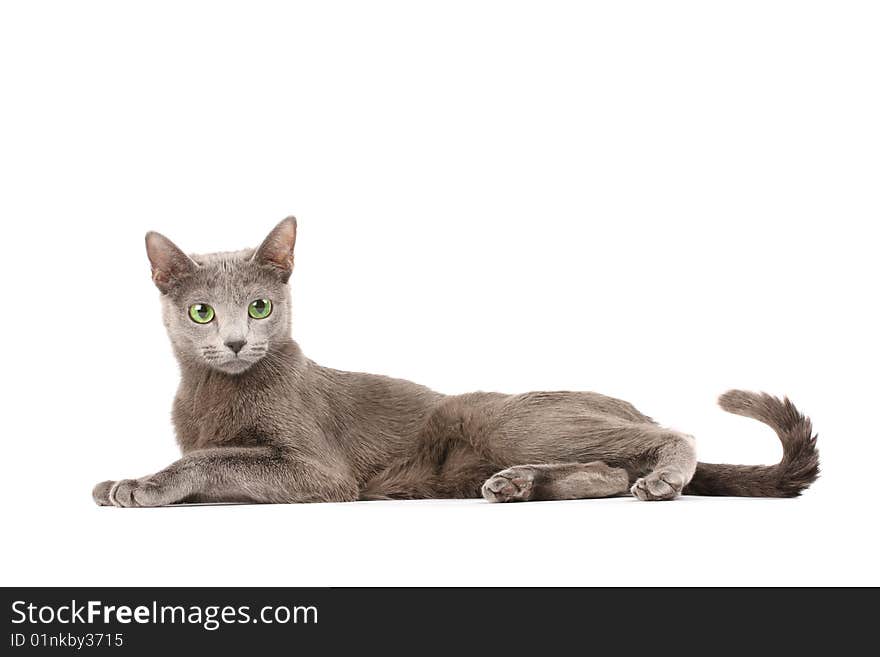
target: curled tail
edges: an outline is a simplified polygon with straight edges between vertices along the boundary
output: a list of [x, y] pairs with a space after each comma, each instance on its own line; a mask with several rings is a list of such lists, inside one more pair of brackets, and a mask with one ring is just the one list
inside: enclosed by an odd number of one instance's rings
[[716, 496], [789, 497], [799, 496], [819, 475], [818, 453], [816, 446], [816, 436], [812, 434], [812, 423], [786, 398], [782, 400], [767, 394], [732, 390], [720, 395], [719, 404], [725, 411], [761, 421], [775, 430], [783, 445], [783, 458], [778, 464], [769, 466], [734, 465], [698, 463], [694, 476], [684, 490], [684, 494]]

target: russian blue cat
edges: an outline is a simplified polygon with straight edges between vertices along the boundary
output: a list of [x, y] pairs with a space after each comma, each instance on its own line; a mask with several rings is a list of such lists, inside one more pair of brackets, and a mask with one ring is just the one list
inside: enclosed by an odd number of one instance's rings
[[742, 391], [728, 391], [718, 401], [724, 410], [765, 422], [777, 432], [785, 451], [780, 463], [766, 467], [698, 463], [692, 436], [659, 425], [626, 402], [590, 392], [537, 392], [515, 395], [480, 392], [450, 397], [405, 380], [325, 368], [306, 358], [292, 337], [289, 280], [293, 269], [297, 222], [291, 217], [280, 222], [257, 249], [188, 256], [163, 235], [152, 232], [145, 237], [153, 280], [160, 292], [163, 319], [182, 373], [172, 418], [183, 457], [157, 473], [138, 478], [101, 482], [92, 491], [97, 504], [130, 507], [195, 502], [239, 502], [262, 503], [337, 502], [366, 499], [459, 498], [483, 497], [492, 502], [594, 498], [630, 493], [640, 500], [671, 500], [681, 494], [786, 497], [796, 496], [818, 477], [818, 455], [810, 422], [786, 399]]

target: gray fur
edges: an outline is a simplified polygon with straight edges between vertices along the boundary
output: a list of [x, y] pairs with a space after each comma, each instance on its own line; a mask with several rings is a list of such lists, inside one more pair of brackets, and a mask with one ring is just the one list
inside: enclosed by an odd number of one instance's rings
[[[164, 322], [182, 371], [172, 416], [183, 457], [160, 472], [137, 479], [101, 482], [92, 493], [98, 505], [155, 506], [186, 502], [235, 502], [280, 503], [402, 498], [484, 498], [492, 502], [606, 497], [630, 492], [639, 500], [669, 500], [681, 494], [793, 496], [808, 486], [818, 475], [818, 459], [810, 424], [787, 400], [735, 390], [720, 399], [724, 409], [763, 421], [776, 429], [784, 446], [784, 460], [775, 466], [734, 466], [697, 463], [693, 437], [662, 427], [626, 402], [589, 392], [535, 392], [518, 395], [479, 392], [449, 397], [408, 381], [325, 368], [306, 358], [291, 337], [291, 307], [288, 281], [293, 267], [296, 221], [291, 217], [279, 223], [257, 250], [187, 256], [164, 236], [148, 232], [146, 242], [154, 281], [160, 291]], [[190, 319], [187, 308], [196, 303], [211, 304], [215, 318], [204, 326]], [[248, 303], [263, 298], [272, 300], [272, 313], [263, 320], [247, 316]], [[245, 342], [237, 354], [227, 345]]]

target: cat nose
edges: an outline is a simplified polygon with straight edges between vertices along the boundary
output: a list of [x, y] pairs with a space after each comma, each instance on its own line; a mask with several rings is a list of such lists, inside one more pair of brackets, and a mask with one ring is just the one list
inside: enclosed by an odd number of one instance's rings
[[246, 344], [246, 340], [233, 340], [229, 341], [225, 341], [225, 345], [237, 355]]

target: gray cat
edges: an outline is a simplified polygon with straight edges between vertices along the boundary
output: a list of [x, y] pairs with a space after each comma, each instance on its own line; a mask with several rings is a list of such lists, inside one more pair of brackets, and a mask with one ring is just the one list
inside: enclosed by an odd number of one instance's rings
[[282, 503], [427, 498], [484, 498], [492, 502], [594, 498], [631, 493], [640, 500], [670, 500], [681, 494], [786, 497], [796, 496], [818, 477], [818, 455], [810, 421], [786, 399], [742, 391], [728, 391], [719, 400], [722, 409], [762, 421], [776, 430], [785, 451], [781, 462], [771, 466], [740, 466], [697, 463], [693, 437], [661, 426], [626, 402], [589, 392], [535, 392], [517, 395], [480, 392], [449, 397], [408, 381], [325, 368], [306, 358], [291, 337], [291, 305], [288, 281], [293, 269], [296, 222], [291, 216], [278, 224], [257, 250], [188, 256], [162, 235], [152, 232], [145, 237], [153, 280], [160, 291], [164, 322], [181, 369], [181, 381], [174, 404], [173, 419], [183, 457], [160, 472], [137, 479], [101, 482], [92, 491], [97, 504], [129, 507], [194, 502]]

